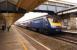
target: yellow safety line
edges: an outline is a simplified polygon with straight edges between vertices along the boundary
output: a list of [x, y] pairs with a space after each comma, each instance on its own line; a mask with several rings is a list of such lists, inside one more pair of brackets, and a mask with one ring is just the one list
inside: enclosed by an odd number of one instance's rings
[[24, 43], [22, 41], [21, 46], [25, 49], [23, 50], [28, 50]]
[[18, 38], [18, 39], [21, 44], [21, 46], [25, 49], [23, 50], [28, 50], [27, 47], [21, 39], [22, 38]]
[[[28, 48], [27, 47], [21, 39], [21, 38], [18, 37], [17, 39], [20, 41], [18, 42], [22, 44], [20, 45], [25, 49], [23, 50], [28, 50]], [[18, 33], [17, 29], [16, 32]]]

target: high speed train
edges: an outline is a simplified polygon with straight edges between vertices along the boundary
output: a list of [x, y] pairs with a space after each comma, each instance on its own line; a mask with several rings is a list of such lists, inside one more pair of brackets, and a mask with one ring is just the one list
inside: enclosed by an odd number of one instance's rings
[[61, 32], [61, 23], [59, 19], [52, 17], [54, 16], [49, 15], [46, 15], [42, 16], [28, 20], [26, 21], [28, 22], [24, 23], [25, 27], [32, 30], [44, 33], [49, 34], [54, 34], [60, 32]]

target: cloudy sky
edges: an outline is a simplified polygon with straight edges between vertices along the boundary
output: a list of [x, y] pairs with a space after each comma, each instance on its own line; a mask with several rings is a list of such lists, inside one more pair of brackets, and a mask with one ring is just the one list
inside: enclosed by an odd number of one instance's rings
[[[77, 0], [62, 0], [60, 1], [65, 1], [75, 3], [77, 3]], [[51, 1], [55, 1], [53, 0], [48, 0]], [[60, 0], [58, 0], [58, 1], [59, 1]]]
[[65, 1], [75, 3], [77, 3], [77, 0], [62, 0]]

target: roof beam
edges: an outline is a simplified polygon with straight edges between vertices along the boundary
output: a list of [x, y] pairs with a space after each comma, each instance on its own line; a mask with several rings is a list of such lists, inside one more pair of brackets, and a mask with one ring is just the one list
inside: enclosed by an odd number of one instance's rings
[[75, 12], [77, 12], [77, 7], [73, 7], [75, 8], [68, 9], [63, 11], [57, 12], [58, 15], [70, 13]]
[[51, 6], [56, 6], [59, 7], [68, 8], [70, 7], [67, 7], [56, 5], [44, 4], [41, 5], [44, 5], [48, 6], [46, 5]]
[[36, 7], [45, 1], [47, 0], [22, 0], [18, 2], [17, 7], [20, 7], [27, 10], [27, 11], [31, 11]]
[[63, 12], [72, 10], [77, 9], [77, 7], [75, 7], [65, 10], [58, 12], [56, 13], [60, 13]]

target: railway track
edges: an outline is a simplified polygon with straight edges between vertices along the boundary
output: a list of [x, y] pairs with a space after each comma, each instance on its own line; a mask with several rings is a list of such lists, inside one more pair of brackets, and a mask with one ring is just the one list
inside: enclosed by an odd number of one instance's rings
[[69, 43], [76, 44], [77, 46], [77, 37], [71, 36], [63, 35], [61, 36], [55, 36], [54, 38], [64, 41]]

